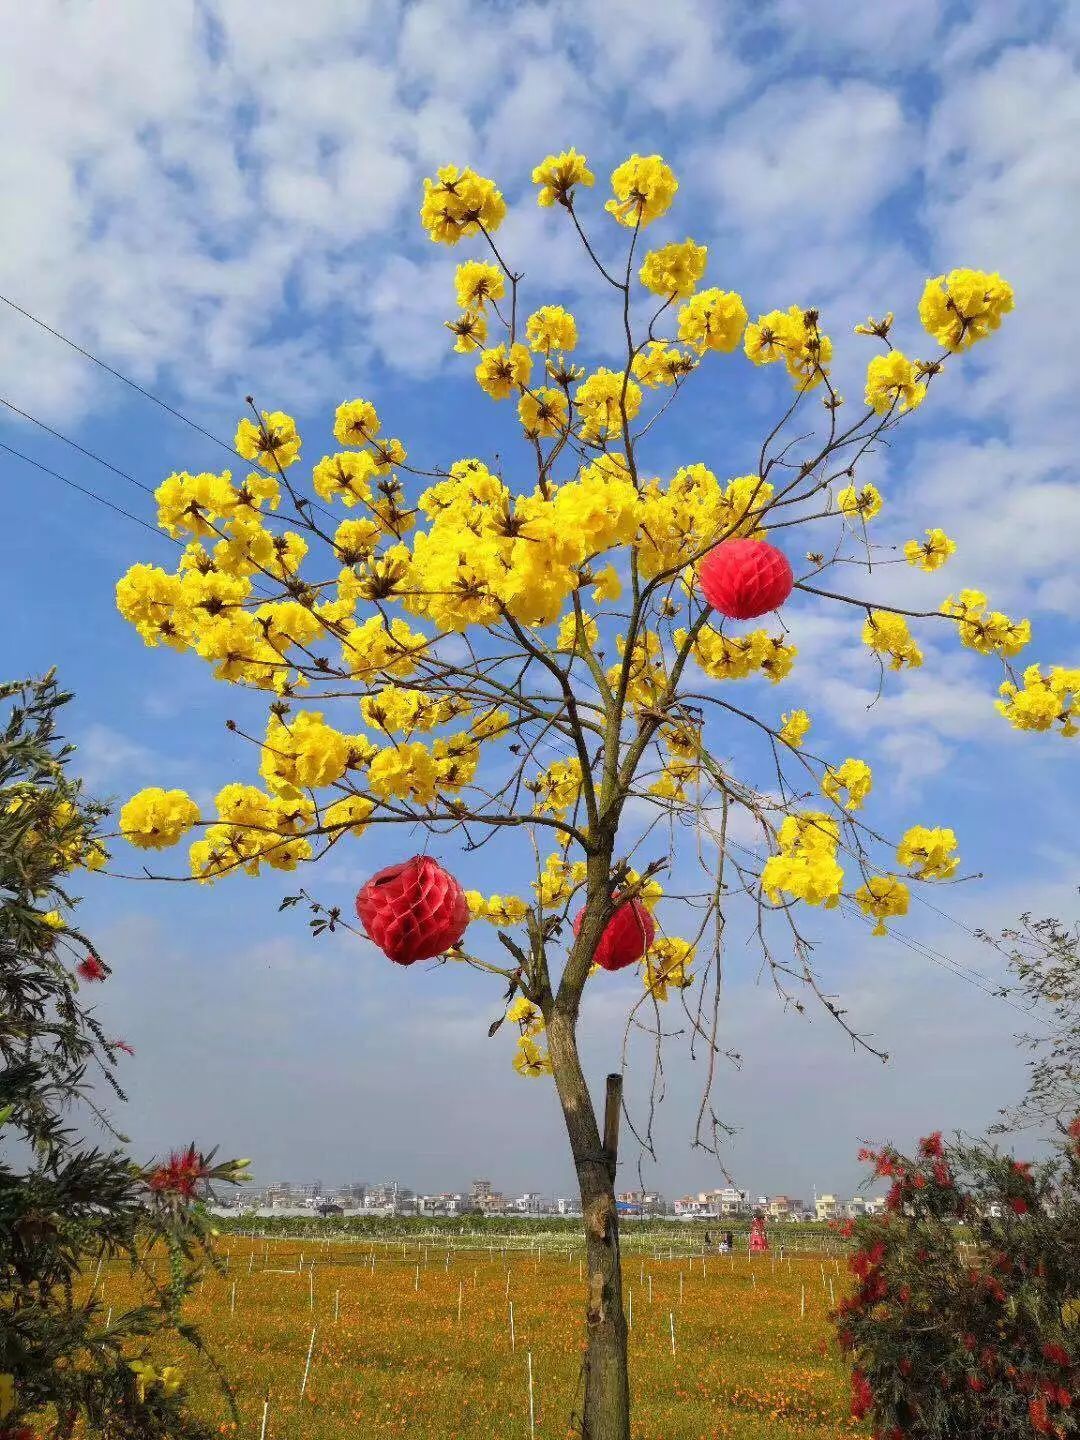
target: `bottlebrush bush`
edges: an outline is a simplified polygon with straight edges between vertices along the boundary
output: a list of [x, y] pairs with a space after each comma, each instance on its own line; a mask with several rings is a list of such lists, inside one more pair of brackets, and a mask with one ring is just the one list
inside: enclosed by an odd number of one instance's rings
[[[107, 981], [110, 972], [80, 928], [68, 886], [80, 870], [99, 868], [108, 860], [99, 836], [106, 809], [87, 801], [66, 767], [73, 750], [56, 733], [56, 715], [68, 698], [50, 678], [0, 686], [0, 1440], [31, 1440], [38, 1434], [65, 1440], [77, 1433], [112, 1440], [200, 1440], [215, 1433], [185, 1405], [182, 1371], [171, 1359], [187, 1348], [203, 1349], [198, 1334], [183, 1318], [182, 1303], [212, 1257], [206, 1219], [194, 1205], [213, 1180], [237, 1180], [246, 1162], [218, 1164], [192, 1146], [144, 1169], [124, 1153], [88, 1077], [100, 1076], [123, 1098], [114, 1072], [132, 1046], [106, 1035], [99, 1016], [86, 1005], [84, 988]], [[111, 1258], [126, 1261], [146, 1282], [147, 1298], [135, 1308], [111, 1310], [96, 1287], [75, 1286]], [[115, 1146], [88, 1144], [70, 1121], [75, 1102], [88, 1104]], [[160, 1283], [150, 1255], [156, 1245], [167, 1253], [169, 1265]]]
[[846, 1223], [841, 1227], [855, 1242], [849, 1262], [857, 1287], [833, 1312], [841, 1346], [852, 1355], [852, 1415], [870, 1418], [880, 1440], [941, 1440], [947, 1437], [1075, 1437], [1080, 1432], [1080, 1126], [1078, 1119], [1052, 1159], [1038, 1165], [1016, 1161], [986, 1145], [945, 1145], [938, 1133], [922, 1139], [917, 1157], [908, 1158], [891, 1149], [862, 1152], [891, 1183], [884, 1215]]

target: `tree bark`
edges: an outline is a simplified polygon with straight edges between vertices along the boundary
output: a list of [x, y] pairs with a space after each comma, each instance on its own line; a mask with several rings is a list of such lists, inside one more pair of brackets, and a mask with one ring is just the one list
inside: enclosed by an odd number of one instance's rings
[[626, 1323], [622, 1305], [622, 1286], [617, 1214], [614, 1196], [614, 1158], [605, 1151], [577, 1049], [575, 1018], [556, 1008], [548, 1020], [548, 1047], [579, 1183], [585, 1232], [588, 1269], [586, 1312], [587, 1347], [584, 1364], [584, 1400], [581, 1421], [582, 1440], [630, 1440], [630, 1408]]

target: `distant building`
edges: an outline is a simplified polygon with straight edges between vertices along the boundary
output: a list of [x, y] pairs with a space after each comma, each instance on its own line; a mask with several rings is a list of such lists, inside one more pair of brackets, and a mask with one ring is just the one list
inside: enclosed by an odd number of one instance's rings
[[771, 1196], [766, 1207], [766, 1212], [772, 1221], [785, 1221], [791, 1219], [797, 1211], [801, 1209], [800, 1203], [785, 1195]]
[[840, 1205], [836, 1196], [832, 1194], [823, 1194], [815, 1198], [815, 1218], [819, 1221], [827, 1221], [837, 1218], [840, 1212]]
[[544, 1197], [538, 1193], [527, 1192], [512, 1202], [512, 1209], [520, 1214], [535, 1216], [550, 1213], [550, 1208]]

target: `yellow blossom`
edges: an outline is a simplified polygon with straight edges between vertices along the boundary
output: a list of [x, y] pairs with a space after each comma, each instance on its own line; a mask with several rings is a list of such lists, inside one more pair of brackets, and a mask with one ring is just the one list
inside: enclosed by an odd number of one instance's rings
[[693, 977], [688, 968], [694, 956], [695, 947], [684, 939], [663, 937], [656, 940], [645, 955], [644, 987], [659, 1003], [667, 1000], [669, 987], [684, 989], [693, 983]]
[[999, 274], [967, 269], [956, 269], [946, 274], [927, 280], [919, 305], [919, 316], [924, 327], [945, 349], [962, 352], [1000, 326], [1002, 317], [1014, 308], [1013, 291]]
[[510, 1006], [506, 1013], [506, 1018], [510, 1023], [518, 1025], [523, 1036], [532, 1038], [543, 1032], [545, 1028], [543, 1017], [539, 1008], [523, 996], [519, 996]]
[[543, 387], [537, 390], [524, 392], [518, 402], [518, 414], [525, 434], [531, 438], [555, 438], [566, 433], [569, 421], [567, 398], [563, 392], [550, 387]]
[[1071, 738], [1080, 733], [1080, 667], [1072, 668], [1051, 666], [1045, 675], [1038, 664], [1033, 664], [1023, 671], [1023, 685], [1018, 687], [1010, 681], [1003, 682], [999, 692], [1002, 698], [995, 703], [998, 710], [1016, 730], [1047, 731], [1060, 722], [1063, 737]]
[[130, 798], [122, 808], [119, 819], [120, 831], [131, 844], [140, 848], [159, 849], [172, 846], [199, 821], [199, 808], [185, 791], [178, 789], [164, 790], [155, 786], [142, 790]]
[[966, 589], [959, 592], [957, 597], [947, 596], [941, 607], [942, 612], [956, 620], [960, 640], [962, 644], [983, 654], [998, 654], [1006, 658], [1013, 658], [1030, 642], [1031, 626], [1028, 620], [1013, 621], [1002, 612], [988, 610], [987, 596], [978, 591]]
[[908, 563], [928, 572], [937, 571], [956, 551], [957, 545], [941, 528], [930, 528], [925, 531], [926, 541], [909, 540], [903, 547], [905, 557]]
[[565, 205], [572, 204], [574, 186], [579, 185], [590, 186], [594, 184], [595, 176], [587, 167], [586, 157], [571, 149], [556, 155], [550, 155], [533, 169], [531, 178], [533, 183], [541, 187], [537, 196], [538, 205], [546, 208], [558, 203]]
[[899, 671], [904, 668], [919, 668], [923, 662], [923, 655], [910, 633], [905, 616], [891, 612], [876, 609], [871, 611], [863, 627], [862, 636], [863, 643], [878, 654], [889, 657], [891, 669]]
[[956, 834], [949, 828], [931, 828], [923, 826], [913, 826], [905, 832], [897, 848], [897, 859], [899, 864], [909, 869], [917, 879], [949, 879], [959, 867], [959, 857], [953, 854], [957, 846]]
[[488, 395], [497, 400], [505, 399], [516, 389], [521, 389], [528, 384], [531, 367], [531, 357], [527, 348], [518, 342], [510, 347], [509, 353], [505, 344], [484, 351], [476, 368], [476, 378], [481, 387]]
[[627, 421], [632, 420], [640, 408], [642, 393], [638, 385], [624, 377], [623, 373], [601, 368], [586, 377], [576, 390], [574, 399], [580, 418], [582, 436], [587, 439], [601, 439], [612, 434], [620, 434], [622, 430], [624, 405]]
[[747, 324], [748, 316], [744, 302], [738, 293], [712, 288], [698, 293], [680, 308], [678, 316], [678, 339], [702, 353], [709, 350], [731, 352], [737, 347]]
[[535, 1078], [552, 1073], [551, 1061], [548, 1053], [540, 1049], [531, 1038], [523, 1035], [519, 1042], [514, 1061], [514, 1069], [521, 1075]]
[[893, 876], [873, 876], [854, 893], [854, 899], [864, 914], [877, 920], [871, 934], [882, 937], [888, 933], [884, 922], [887, 918], [906, 915], [909, 907], [909, 889], [903, 881]]
[[234, 449], [246, 459], [254, 461], [271, 470], [284, 469], [298, 460], [301, 444], [294, 420], [283, 412], [263, 412], [260, 426], [247, 419], [240, 419], [234, 440]]
[[896, 407], [900, 414], [918, 407], [926, 395], [926, 384], [919, 382], [919, 372], [916, 366], [897, 350], [876, 356], [868, 364], [864, 402], [878, 414], [884, 414]]
[[836, 497], [839, 512], [852, 521], [859, 519], [865, 523], [873, 519], [881, 512], [884, 502], [880, 493], [873, 484], [868, 483], [860, 487], [850, 485], [841, 490]]
[[612, 172], [611, 182], [615, 198], [606, 202], [605, 208], [620, 223], [631, 228], [644, 227], [668, 211], [678, 187], [678, 181], [671, 170], [659, 155], [644, 157], [634, 154]]
[[704, 272], [707, 258], [707, 249], [688, 238], [683, 242], [672, 243], [647, 253], [639, 270], [639, 278], [643, 286], [659, 296], [686, 298], [692, 295]]
[[462, 238], [477, 234], [482, 229], [489, 233], [496, 231], [505, 216], [506, 206], [502, 195], [493, 182], [470, 169], [449, 165], [438, 168], [436, 180], [424, 179], [424, 193], [420, 213], [422, 225], [433, 242], [454, 245]]
[[474, 350], [483, 348], [487, 338], [487, 317], [480, 311], [464, 311], [457, 319], [443, 322], [455, 337], [454, 350], [458, 353], [468, 354]]
[[461, 310], [472, 311], [482, 310], [488, 301], [498, 301], [505, 294], [505, 277], [500, 267], [490, 262], [471, 260], [458, 265], [455, 271], [455, 289], [456, 301]]
[[821, 781], [821, 790], [827, 797], [839, 805], [841, 792], [846, 792], [847, 798], [844, 802], [844, 808], [850, 811], [859, 809], [872, 788], [872, 771], [864, 761], [848, 757], [839, 767], [827, 769]]
[[371, 442], [379, 432], [381, 425], [375, 406], [362, 398], [340, 404], [336, 409], [333, 429], [334, 437], [342, 444], [358, 446]]
[[812, 721], [807, 712], [801, 709], [796, 709], [790, 712], [783, 713], [781, 717], [782, 724], [779, 733], [779, 738], [793, 748], [800, 748], [806, 735], [811, 727]]
[[526, 324], [526, 333], [530, 347], [534, 351], [546, 354], [555, 351], [572, 351], [577, 343], [577, 326], [573, 315], [559, 305], [548, 305], [540, 308], [528, 317]]

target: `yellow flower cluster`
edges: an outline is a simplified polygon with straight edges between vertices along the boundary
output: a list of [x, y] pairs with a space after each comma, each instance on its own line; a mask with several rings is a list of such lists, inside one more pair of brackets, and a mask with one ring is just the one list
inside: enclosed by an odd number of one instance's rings
[[129, 1362], [129, 1367], [135, 1376], [136, 1393], [140, 1402], [145, 1402], [147, 1391], [159, 1384], [164, 1394], [173, 1395], [182, 1387], [183, 1377], [181, 1370], [175, 1366], [164, 1366], [159, 1373], [149, 1362], [137, 1360]]
[[233, 783], [223, 787], [215, 799], [219, 822], [208, 827], [204, 839], [192, 843], [189, 854], [191, 873], [203, 882], [210, 883], [223, 876], [241, 870], [250, 875], [257, 875], [263, 863], [281, 871], [292, 871], [299, 862], [310, 859], [313, 852], [310, 842], [301, 833], [313, 827], [315, 808], [311, 801], [301, 796], [265, 794], [256, 787]]
[[641, 527], [637, 542], [639, 569], [646, 578], [677, 568], [722, 539], [738, 536], [764, 537], [758, 518], [773, 496], [773, 486], [755, 475], [736, 477], [722, 487], [714, 473], [701, 463], [679, 469], [666, 487], [657, 478], [645, 484], [640, 511]]
[[906, 668], [919, 668], [923, 662], [923, 654], [911, 635], [905, 616], [889, 611], [874, 609], [869, 614], [862, 631], [862, 642], [879, 655], [889, 657], [890, 668], [897, 671]]
[[483, 919], [500, 928], [509, 928], [520, 924], [528, 912], [528, 904], [518, 897], [509, 895], [505, 896], [496, 894], [485, 898], [479, 891], [465, 891], [471, 914], [474, 918]]
[[667, 212], [678, 189], [678, 182], [673, 172], [659, 155], [644, 157], [634, 154], [612, 172], [611, 183], [615, 198], [606, 202], [605, 208], [621, 224], [630, 228], [643, 228]]
[[801, 748], [803, 742], [812, 725], [811, 717], [803, 709], [796, 709], [789, 712], [783, 713], [781, 717], [781, 727], [777, 735], [783, 742], [796, 749]]
[[198, 805], [181, 789], [166, 790], [156, 787], [149, 787], [132, 796], [122, 808], [119, 819], [119, 828], [125, 839], [137, 848], [158, 849], [170, 847], [199, 822], [200, 817]]
[[532, 361], [528, 348], [518, 342], [508, 347], [504, 344], [484, 350], [475, 371], [477, 381], [486, 394], [497, 400], [505, 399], [515, 390], [522, 390], [529, 383]]
[[956, 269], [927, 281], [918, 308], [921, 322], [927, 331], [937, 342], [950, 351], [965, 350], [1000, 326], [1002, 317], [1014, 308], [1013, 291], [999, 274], [966, 269]]
[[859, 809], [872, 788], [873, 781], [871, 769], [863, 760], [848, 757], [839, 767], [827, 769], [821, 781], [821, 792], [836, 804], [841, 804], [841, 793], [847, 793], [843, 805], [846, 810], [854, 811]]
[[836, 858], [839, 841], [839, 826], [835, 819], [820, 812], [806, 812], [787, 816], [782, 824], [777, 837], [779, 853], [768, 858], [762, 870], [761, 883], [763, 891], [775, 905], [783, 894], [811, 905], [832, 909], [839, 903], [844, 873]]
[[649, 786], [649, 793], [661, 799], [669, 800], [679, 804], [685, 803], [688, 798], [688, 787], [693, 786], [700, 776], [700, 765], [694, 760], [673, 756], [668, 759], [658, 779]]
[[245, 418], [240, 420], [234, 439], [234, 448], [243, 458], [253, 461], [272, 471], [286, 468], [299, 459], [301, 440], [292, 417], [282, 412], [270, 412], [262, 411], [260, 425]]
[[639, 278], [643, 286], [658, 296], [684, 298], [691, 296], [704, 272], [707, 259], [707, 249], [688, 238], [683, 242], [672, 243], [646, 254], [639, 272]]
[[532, 1078], [536, 1078], [552, 1073], [551, 1061], [547, 1051], [543, 1050], [529, 1037], [522, 1035], [515, 1055], [513, 1065], [518, 1074]]
[[908, 563], [930, 573], [941, 568], [956, 551], [957, 545], [941, 528], [929, 528], [924, 532], [927, 538], [923, 541], [913, 540], [906, 542], [903, 548], [905, 557]]
[[540, 774], [529, 785], [536, 795], [534, 810], [536, 814], [550, 814], [563, 818], [576, 802], [581, 789], [582, 777], [581, 762], [575, 757], [565, 760], [556, 761]]
[[519, 996], [509, 1007], [506, 1012], [507, 1021], [518, 1026], [521, 1036], [531, 1039], [542, 1033], [546, 1029], [541, 1010], [524, 996]]
[[491, 262], [471, 260], [458, 265], [455, 271], [455, 289], [457, 304], [464, 311], [479, 311], [484, 309], [488, 301], [497, 301], [503, 298], [505, 291], [505, 278], [500, 268]]
[[294, 798], [299, 790], [327, 786], [340, 779], [351, 762], [357, 766], [370, 762], [375, 747], [365, 737], [345, 735], [325, 723], [321, 711], [302, 711], [294, 716], [284, 717], [275, 710], [269, 716], [265, 741], [261, 751], [260, 773], [272, 792]]
[[1031, 626], [1028, 620], [1014, 621], [1002, 612], [988, 610], [987, 597], [979, 591], [964, 589], [957, 597], [947, 596], [941, 607], [942, 613], [956, 619], [960, 641], [967, 647], [986, 655], [997, 654], [1006, 658], [1015, 657], [1031, 640]]
[[23, 818], [31, 822], [20, 832], [18, 844], [26, 853], [44, 846], [50, 853], [50, 863], [68, 871], [80, 865], [92, 871], [100, 870], [108, 862], [108, 854], [100, 842], [93, 838], [91, 826], [70, 801], [56, 798], [53, 792], [39, 788], [24, 794], [14, 794], [5, 807], [7, 815], [17, 815], [25, 811]]
[[565, 352], [573, 350], [577, 343], [577, 326], [573, 315], [559, 305], [547, 305], [540, 308], [528, 317], [526, 324], [526, 333], [531, 349], [547, 355], [553, 351]]
[[1038, 664], [1025, 668], [1022, 688], [1009, 681], [1002, 684], [999, 692], [1002, 698], [996, 702], [996, 707], [1017, 730], [1047, 731], [1060, 722], [1062, 736], [1072, 737], [1080, 732], [1080, 669], [1051, 666], [1045, 675]]
[[737, 347], [747, 324], [748, 316], [744, 302], [738, 293], [712, 288], [698, 293], [680, 308], [678, 316], [678, 339], [702, 353], [709, 350], [731, 352]]
[[878, 414], [884, 414], [896, 407], [897, 413], [901, 414], [919, 407], [926, 395], [926, 384], [920, 382], [920, 373], [916, 364], [908, 360], [900, 351], [892, 350], [886, 354], [876, 356], [869, 362], [865, 390], [865, 403]]
[[[777, 684], [789, 674], [798, 652], [796, 646], [785, 643], [782, 637], [772, 637], [763, 629], [756, 629], [739, 636], [729, 636], [706, 626], [695, 638], [692, 654], [699, 667], [714, 679], [743, 679], [758, 672]], [[680, 648], [685, 641], [687, 632], [680, 630], [675, 632], [675, 644]]]
[[895, 876], [873, 876], [855, 892], [853, 898], [865, 915], [876, 920], [871, 934], [882, 937], [887, 934], [885, 919], [908, 914], [910, 896], [908, 886]]
[[697, 367], [698, 362], [693, 356], [659, 341], [651, 341], [634, 356], [631, 367], [632, 374], [650, 389], [677, 384]]
[[882, 510], [884, 503], [883, 497], [872, 483], [867, 483], [859, 487], [851, 485], [842, 489], [836, 496], [839, 512], [852, 522], [857, 519], [865, 523], [875, 518]]
[[394, 686], [387, 686], [378, 692], [365, 695], [359, 703], [365, 723], [388, 734], [410, 734], [415, 731], [430, 731], [470, 711], [470, 703], [465, 697], [452, 695], [434, 697], [422, 691]]
[[634, 418], [640, 409], [642, 394], [640, 387], [620, 371], [614, 371], [601, 367], [586, 377], [575, 391], [574, 402], [579, 416], [582, 439], [597, 441], [622, 433], [623, 408], [628, 422]]
[[672, 937], [662, 937], [655, 941], [645, 955], [644, 986], [657, 1002], [667, 1002], [669, 988], [680, 990], [690, 987], [694, 978], [688, 968], [693, 959], [695, 951], [694, 945], [684, 939]]
[[518, 415], [525, 435], [530, 438], [554, 438], [567, 432], [569, 424], [569, 407], [564, 393], [551, 387], [542, 387], [522, 394], [518, 404]]
[[817, 311], [793, 305], [786, 311], [775, 310], [763, 315], [746, 327], [744, 339], [744, 351], [754, 364], [761, 365], [783, 360], [790, 376], [800, 391], [812, 390], [825, 378], [832, 353], [832, 340], [820, 331]]
[[563, 853], [555, 852], [547, 857], [539, 879], [533, 882], [533, 888], [536, 893], [538, 902], [542, 908], [555, 908], [568, 901], [576, 888], [585, 882], [587, 870], [586, 861], [568, 862]]
[[905, 832], [897, 848], [897, 859], [899, 864], [909, 869], [916, 879], [926, 880], [951, 878], [959, 866], [959, 856], [954, 854], [957, 846], [957, 840], [952, 828], [913, 826]]
[[506, 205], [502, 195], [491, 180], [480, 176], [471, 169], [449, 165], [438, 168], [436, 181], [425, 179], [423, 199], [420, 212], [421, 223], [433, 242], [454, 245], [462, 238], [479, 233], [481, 228], [489, 233], [497, 230], [506, 213]]
[[567, 206], [572, 204], [574, 187], [578, 185], [590, 186], [594, 184], [595, 176], [587, 167], [586, 157], [571, 149], [556, 155], [550, 155], [532, 170], [531, 181], [540, 187], [537, 197], [538, 205], [547, 209], [557, 203]]

